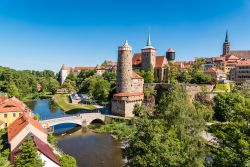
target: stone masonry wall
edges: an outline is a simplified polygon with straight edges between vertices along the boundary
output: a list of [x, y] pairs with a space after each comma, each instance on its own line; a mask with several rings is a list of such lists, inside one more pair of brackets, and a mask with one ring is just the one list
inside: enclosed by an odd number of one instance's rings
[[131, 92], [132, 87], [131, 89], [132, 80], [131, 75], [132, 77], [132, 50], [119, 50], [118, 55], [117, 73], [117, 93], [127, 93]]
[[[195, 95], [203, 91], [204, 90], [206, 92], [210, 92], [212, 91], [214, 86], [212, 85], [206, 85], [188, 84], [183, 84], [181, 85], [186, 87], [187, 94], [191, 103], [195, 96]], [[155, 100], [159, 99], [163, 92], [170, 90], [174, 86], [173, 84], [161, 83], [145, 83], [144, 86], [144, 88], [149, 88], [153, 89], [157, 91], [157, 96]]]

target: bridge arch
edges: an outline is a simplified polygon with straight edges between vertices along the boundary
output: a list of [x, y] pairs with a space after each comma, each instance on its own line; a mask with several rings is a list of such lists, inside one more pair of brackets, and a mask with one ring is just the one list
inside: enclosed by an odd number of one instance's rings
[[89, 124], [97, 123], [104, 124], [105, 123], [104, 120], [103, 120], [99, 118], [95, 118], [97, 119], [93, 119], [92, 122], [91, 120]]

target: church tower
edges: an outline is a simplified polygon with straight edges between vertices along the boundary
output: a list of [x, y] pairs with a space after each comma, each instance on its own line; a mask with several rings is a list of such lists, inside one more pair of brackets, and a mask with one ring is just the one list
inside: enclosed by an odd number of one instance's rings
[[117, 93], [127, 93], [131, 92], [132, 86], [132, 78], [131, 80], [132, 72], [132, 47], [128, 44], [127, 39], [124, 44], [118, 48], [118, 54], [117, 71]]
[[156, 50], [151, 44], [150, 35], [149, 33], [147, 43], [145, 47], [142, 50], [141, 48], [142, 58], [142, 70], [147, 71], [151, 70], [153, 71], [155, 67], [156, 55]]
[[229, 40], [228, 31], [226, 31], [226, 35], [225, 42], [223, 44], [223, 52], [222, 56], [224, 56], [228, 54], [229, 54], [230, 50], [230, 44]]

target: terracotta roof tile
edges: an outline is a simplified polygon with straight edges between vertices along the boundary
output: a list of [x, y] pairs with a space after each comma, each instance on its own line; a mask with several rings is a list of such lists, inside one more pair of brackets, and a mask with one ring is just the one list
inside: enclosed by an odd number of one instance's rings
[[169, 48], [167, 52], [176, 52], [171, 48]]
[[74, 67], [73, 70], [95, 70], [95, 67], [83, 66], [79, 66], [81, 67]]
[[33, 125], [35, 127], [42, 132], [46, 134], [47, 134], [47, 131], [43, 128], [39, 122], [35, 120], [30, 116], [29, 115], [28, 113], [25, 113], [23, 114], [16, 119], [13, 123], [9, 125], [8, 130], [8, 140], [10, 141], [23, 129], [29, 124]]
[[30, 110], [27, 106], [27, 105], [23, 103], [23, 102], [18, 99], [14, 97], [10, 98], [1, 98], [0, 103], [0, 112], [19, 112], [30, 111]]
[[210, 73], [223, 74], [227, 74], [225, 72], [219, 69], [215, 68], [210, 68], [206, 70], [205, 73]]
[[134, 66], [139, 65], [142, 63], [142, 57], [141, 53], [135, 53], [132, 60], [132, 63]]
[[227, 60], [231, 59], [235, 60], [239, 60], [239, 58], [234, 55], [230, 54], [231, 55], [226, 55], [225, 58]]
[[167, 60], [165, 56], [156, 56], [156, 58], [155, 67], [158, 68], [165, 67], [163, 66], [168, 64]]
[[133, 70], [132, 74], [132, 78], [135, 79], [143, 79], [143, 77], [142, 77], [135, 72]]
[[136, 96], [140, 96], [145, 94], [142, 92], [132, 92], [130, 93], [119, 93], [112, 95], [115, 97], [123, 97]]
[[232, 54], [238, 57], [239, 58], [249, 59], [250, 57], [250, 50], [232, 50], [231, 49], [230, 54]]
[[33, 135], [33, 140], [38, 150], [48, 158], [57, 164], [60, 165], [60, 163], [58, 159], [57, 159], [55, 155], [47, 144], [40, 140], [38, 137], [34, 136]]
[[242, 60], [237, 63], [236, 66], [250, 66], [250, 59], [245, 59], [247, 60]]

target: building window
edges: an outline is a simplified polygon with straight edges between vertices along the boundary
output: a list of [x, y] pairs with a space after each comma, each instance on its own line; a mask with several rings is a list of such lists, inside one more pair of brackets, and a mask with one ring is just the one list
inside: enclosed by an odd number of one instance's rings
[[7, 114], [4, 114], [4, 118], [7, 118]]
[[13, 113], [13, 117], [16, 117], [16, 113]]

